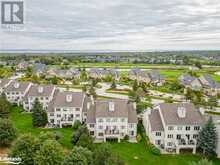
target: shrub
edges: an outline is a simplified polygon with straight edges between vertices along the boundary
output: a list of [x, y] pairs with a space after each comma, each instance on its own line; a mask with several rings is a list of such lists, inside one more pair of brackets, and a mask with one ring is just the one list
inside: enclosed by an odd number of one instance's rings
[[73, 125], [72, 128], [75, 130], [79, 129], [80, 125], [81, 127], [81, 122], [78, 120], [76, 120]]
[[127, 135], [125, 135], [124, 140], [127, 141], [129, 140], [129, 136]]
[[13, 126], [10, 120], [6, 119], [1, 119], [0, 117], [0, 146], [6, 146], [10, 145], [12, 141], [16, 138], [16, 130]]

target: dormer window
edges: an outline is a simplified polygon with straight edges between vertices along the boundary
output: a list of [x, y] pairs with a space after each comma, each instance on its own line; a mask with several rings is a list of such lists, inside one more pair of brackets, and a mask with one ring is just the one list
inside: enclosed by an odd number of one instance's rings
[[14, 88], [19, 88], [19, 84], [20, 85], [17, 81], [14, 85]]
[[183, 107], [178, 107], [177, 113], [179, 118], [185, 118], [186, 116], [186, 109]]
[[72, 96], [73, 95], [70, 94], [66, 95], [66, 102], [72, 102]]
[[109, 111], [113, 112], [115, 109], [115, 107], [114, 102], [109, 102]]
[[43, 87], [39, 86], [41, 87], [38, 87], [38, 91], [39, 93], [43, 93]]

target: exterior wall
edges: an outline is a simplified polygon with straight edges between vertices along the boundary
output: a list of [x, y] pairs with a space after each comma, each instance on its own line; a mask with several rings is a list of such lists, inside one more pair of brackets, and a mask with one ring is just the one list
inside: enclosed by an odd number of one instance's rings
[[62, 125], [73, 125], [76, 120], [80, 120], [78, 121], [82, 122], [82, 107], [55, 107], [54, 110], [54, 112], [48, 112], [48, 120], [50, 124], [52, 124], [56, 125], [60, 127], [62, 127]]
[[30, 111], [32, 109], [35, 99], [38, 99], [39, 101], [42, 105], [45, 110], [47, 110], [49, 102], [53, 99], [54, 94], [55, 90], [55, 88], [54, 88], [50, 96], [43, 97], [39, 96], [30, 96], [32, 97], [27, 96], [27, 100], [23, 101], [23, 107], [26, 111]]
[[87, 126], [89, 130], [91, 135], [98, 141], [106, 141], [106, 139], [111, 138], [116, 138], [120, 143], [120, 140], [124, 138], [127, 134], [129, 136], [129, 140], [133, 141], [134, 142], [136, 141], [137, 129], [137, 123], [128, 123], [128, 119], [126, 118], [96, 118], [96, 124], [94, 123], [87, 123]]
[[32, 84], [30, 84], [26, 89], [25, 91], [17, 91], [19, 92], [11, 91], [7, 91], [5, 92], [7, 99], [10, 103], [15, 103], [20, 105], [21, 103], [22, 105], [23, 99], [24, 97], [30, 88]]
[[[182, 139], [185, 139], [187, 144], [188, 144], [189, 140], [193, 140], [195, 144], [190, 146], [192, 147], [196, 147], [196, 143], [199, 132], [199, 130], [194, 130], [194, 127], [199, 125], [169, 125], [165, 127], [164, 136], [164, 143], [165, 148], [176, 148], [178, 144], [179, 146], [179, 140], [181, 139], [177, 139], [177, 135], [180, 135]], [[169, 127], [173, 127], [173, 130], [169, 130]], [[190, 129], [191, 130], [186, 130], [186, 127], [189, 127]], [[174, 146], [170, 146], [169, 143], [172, 143], [173, 145]], [[167, 136], [169, 135], [173, 136], [170, 138]], [[189, 139], [186, 137], [189, 136]], [[201, 126], [199, 126], [200, 128], [201, 130]]]

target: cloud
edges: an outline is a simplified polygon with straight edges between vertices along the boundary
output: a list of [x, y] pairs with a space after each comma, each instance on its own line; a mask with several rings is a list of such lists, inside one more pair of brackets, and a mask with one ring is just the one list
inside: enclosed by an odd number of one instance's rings
[[172, 0], [168, 1], [160, 0], [133, 0], [113, 0], [109, 1], [93, 0], [46, 0], [25, 0], [26, 14], [25, 30], [20, 32], [0, 31], [0, 49], [52, 49], [89, 50], [135, 50], [186, 49], [217, 49], [220, 42], [220, 4], [219, 0], [193, 0]]

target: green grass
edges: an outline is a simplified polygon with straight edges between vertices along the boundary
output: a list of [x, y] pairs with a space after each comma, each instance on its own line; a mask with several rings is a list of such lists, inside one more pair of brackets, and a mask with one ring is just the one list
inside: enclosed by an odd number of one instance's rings
[[48, 131], [53, 132], [55, 131], [61, 133], [62, 135], [62, 139], [61, 137], [60, 142], [64, 147], [68, 148], [71, 148], [72, 146], [70, 141], [73, 130], [70, 128], [64, 128], [50, 129], [38, 128], [34, 128], [32, 125], [32, 118], [30, 113], [27, 113], [21, 112], [21, 108], [17, 107], [13, 107], [11, 111], [10, 117], [12, 121], [18, 132], [18, 136], [19, 135], [27, 133], [30, 133], [36, 136], [38, 136], [40, 132], [44, 132]]
[[[188, 162], [194, 161], [198, 161], [201, 157], [197, 155], [186, 154], [182, 155], [166, 155], [156, 156], [152, 154], [149, 150], [144, 144], [143, 142], [142, 142], [135, 144], [123, 142], [121, 143], [111, 143], [112, 148], [113, 152], [117, 154], [125, 161], [126, 165], [143, 165], [147, 164], [152, 165], [150, 164], [161, 165], [188, 165]], [[59, 131], [63, 136], [60, 140], [60, 142], [65, 148], [70, 149], [72, 148], [72, 144], [70, 142], [71, 137], [72, 133], [73, 132], [71, 128], [49, 129], [37, 128], [33, 128], [32, 125], [32, 121], [31, 114], [27, 113], [21, 113], [21, 108], [15, 107], [13, 107], [11, 111], [10, 117], [19, 134], [30, 133], [36, 136], [38, 136], [41, 131]], [[214, 165], [220, 164], [219, 160], [216, 159], [212, 161], [215, 163]]]

